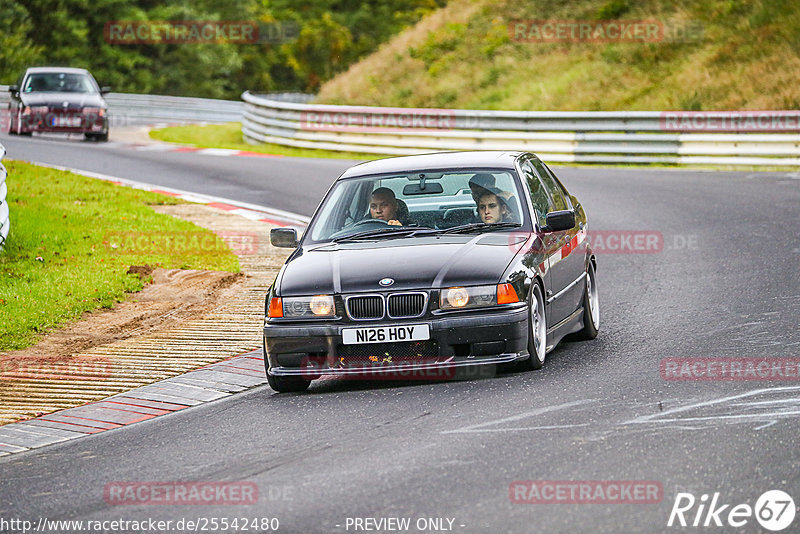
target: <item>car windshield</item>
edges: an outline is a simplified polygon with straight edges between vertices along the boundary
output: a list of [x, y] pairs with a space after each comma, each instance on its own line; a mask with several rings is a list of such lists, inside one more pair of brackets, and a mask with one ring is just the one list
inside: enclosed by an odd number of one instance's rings
[[23, 93], [44, 92], [92, 93], [97, 92], [97, 88], [89, 76], [85, 74], [73, 73], [54, 73], [33, 73], [29, 75], [23, 88]]
[[332, 240], [411, 236], [430, 232], [413, 232], [414, 229], [440, 231], [451, 229], [458, 231], [485, 231], [517, 226], [523, 222], [523, 213], [515, 175], [511, 170], [484, 169], [457, 170], [369, 176], [338, 181], [320, 209], [307, 234], [307, 241], [320, 242]]

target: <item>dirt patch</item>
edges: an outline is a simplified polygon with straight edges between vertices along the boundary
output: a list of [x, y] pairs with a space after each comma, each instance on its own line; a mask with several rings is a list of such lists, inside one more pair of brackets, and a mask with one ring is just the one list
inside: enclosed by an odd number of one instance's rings
[[113, 309], [97, 310], [87, 313], [78, 321], [45, 335], [35, 346], [16, 351], [0, 352], [0, 362], [7, 367], [15, 360], [57, 361], [67, 359], [74, 354], [94, 347], [136, 336], [154, 333], [172, 328], [183, 321], [199, 318], [238, 291], [248, 275], [228, 272], [153, 268], [146, 266], [132, 266], [128, 272], [139, 274], [143, 278], [152, 277], [152, 282], [147, 284], [143, 290], [133, 295], [130, 300], [117, 304]]

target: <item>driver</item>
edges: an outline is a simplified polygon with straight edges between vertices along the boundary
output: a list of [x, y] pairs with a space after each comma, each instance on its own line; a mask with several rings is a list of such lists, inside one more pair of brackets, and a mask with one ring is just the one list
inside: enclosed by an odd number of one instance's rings
[[385, 221], [391, 225], [402, 225], [398, 213], [400, 210], [399, 202], [396, 198], [394, 192], [390, 189], [386, 187], [379, 187], [372, 192], [370, 203], [370, 215], [372, 219], [379, 219]]
[[476, 193], [476, 202], [478, 214], [482, 222], [487, 224], [510, 221], [515, 222], [515, 218], [509, 204], [512, 197], [510, 193], [502, 191], [494, 187], [489, 187], [485, 188], [481, 187]]

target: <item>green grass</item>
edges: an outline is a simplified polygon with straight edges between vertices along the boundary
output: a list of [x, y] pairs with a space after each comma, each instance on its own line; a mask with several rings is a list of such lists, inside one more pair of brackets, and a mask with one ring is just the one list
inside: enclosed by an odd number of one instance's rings
[[[800, 67], [800, 3], [793, 0], [572, 0], [564, 3], [547, 0], [452, 0], [444, 7], [392, 39], [389, 43], [322, 86], [316, 101], [333, 104], [511, 110], [725, 110], [800, 109], [800, 84], [795, 83]], [[602, 19], [653, 20], [663, 25], [665, 35], [654, 42], [525, 42], [508, 31], [513, 21], [550, 20], [596, 21]]]
[[[148, 264], [154, 267], [239, 271], [238, 259], [214, 234], [191, 223], [155, 212], [149, 205], [180, 203], [175, 199], [153, 193], [117, 186], [107, 182], [17, 161], [4, 161], [8, 171], [8, 198], [11, 214], [11, 230], [4, 249], [0, 254], [0, 350], [20, 349], [32, 345], [41, 333], [78, 318], [86, 311], [110, 307], [126, 299], [127, 293], [141, 290], [145, 282], [136, 275], [127, 273], [130, 266]], [[165, 236], [198, 240], [205, 239], [202, 246], [163, 245]]]
[[202, 148], [224, 148], [291, 157], [349, 159], [360, 161], [379, 159], [388, 156], [376, 154], [345, 152], [290, 147], [276, 144], [266, 144], [252, 145], [243, 141], [240, 123], [226, 123], [224, 124], [199, 126], [195, 125], [167, 127], [150, 131], [150, 137], [160, 141], [191, 145]]

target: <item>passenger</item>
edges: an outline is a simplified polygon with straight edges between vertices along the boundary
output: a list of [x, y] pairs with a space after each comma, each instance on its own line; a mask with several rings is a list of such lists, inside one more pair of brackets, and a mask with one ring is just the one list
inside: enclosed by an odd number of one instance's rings
[[392, 225], [402, 225], [400, 211], [400, 204], [394, 193], [391, 189], [385, 187], [381, 187], [374, 190], [371, 196], [370, 203], [370, 218], [383, 220]]
[[468, 183], [474, 200], [477, 203], [479, 199], [478, 196], [487, 190], [495, 187], [496, 180], [493, 174], [486, 173], [479, 173], [474, 175], [470, 178]]
[[482, 222], [487, 224], [503, 222], [516, 222], [512, 211], [509, 205], [512, 195], [508, 193], [492, 187], [476, 191], [478, 198], [476, 202], [478, 214]]

